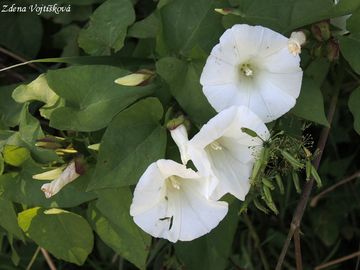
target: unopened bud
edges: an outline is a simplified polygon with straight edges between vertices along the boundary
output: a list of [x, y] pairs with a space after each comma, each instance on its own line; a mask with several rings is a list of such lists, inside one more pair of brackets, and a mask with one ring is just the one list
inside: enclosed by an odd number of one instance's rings
[[321, 43], [316, 44], [313, 48], [312, 47], [311, 54], [315, 57], [321, 57], [323, 53], [323, 47]]
[[167, 122], [166, 126], [168, 130], [172, 130], [177, 128], [179, 126], [185, 123], [185, 117], [182, 115], [181, 115], [176, 118], [172, 119], [171, 120]]
[[288, 41], [288, 48], [290, 53], [291, 53], [295, 56], [301, 53], [301, 49], [302, 45], [304, 45], [306, 41], [306, 36], [304, 32], [302, 31], [294, 31], [296, 32], [292, 32], [290, 37]]
[[81, 175], [76, 172], [75, 162], [73, 161], [69, 163], [69, 164], [65, 169], [60, 175], [60, 176], [51, 182], [46, 184], [42, 185], [41, 189], [44, 193], [46, 198], [49, 198], [53, 196], [59, 192], [63, 187], [74, 180], [80, 176]]
[[182, 124], [173, 129], [171, 129], [170, 132], [171, 136], [178, 147], [180, 154], [182, 163], [185, 165], [186, 165], [190, 158], [189, 159], [188, 150], [188, 141], [189, 143], [187, 131], [186, 126]]
[[234, 11], [234, 9], [230, 8], [217, 8], [213, 9], [216, 10], [214, 11], [222, 15], [228, 15], [233, 13]]
[[329, 40], [331, 36], [330, 25], [329, 21], [321, 21], [311, 26], [311, 31], [314, 37], [319, 41], [325, 41]]
[[79, 155], [81, 156], [78, 156], [74, 158], [75, 164], [75, 170], [77, 174], [82, 175], [85, 173], [86, 169], [86, 162], [83, 156]]
[[33, 175], [32, 178], [38, 180], [53, 180], [59, 177], [65, 168], [65, 166], [61, 166], [61, 167], [56, 168], [42, 173]]
[[46, 136], [46, 137], [39, 139], [36, 141], [35, 146], [47, 149], [57, 149], [63, 147], [62, 143], [63, 144], [65, 140], [64, 138], [55, 136]]
[[136, 72], [119, 78], [114, 81], [117, 84], [125, 86], [136, 86], [144, 84], [152, 77], [153, 77], [155, 73], [152, 71], [144, 69], [143, 69]]
[[326, 47], [327, 57], [330, 62], [331, 62], [335, 61], [339, 59], [339, 44], [335, 39], [331, 39], [327, 44]]
[[61, 147], [62, 147], [62, 145], [58, 143], [54, 142], [46, 142], [38, 141], [40, 142], [36, 142], [35, 145], [36, 147], [40, 147], [46, 149], [57, 149]]
[[100, 143], [96, 143], [98, 144], [93, 144], [88, 146], [88, 150], [89, 149], [96, 151], [99, 151]]

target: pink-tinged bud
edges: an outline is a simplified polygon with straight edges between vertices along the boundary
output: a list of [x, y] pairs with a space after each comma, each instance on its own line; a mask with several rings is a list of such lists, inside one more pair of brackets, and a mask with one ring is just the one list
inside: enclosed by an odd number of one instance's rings
[[327, 20], [323, 20], [325, 21], [322, 21], [312, 25], [311, 27], [311, 31], [314, 37], [319, 41], [325, 41], [329, 40], [331, 36], [330, 25], [329, 21]]
[[49, 183], [42, 185], [41, 189], [44, 193], [46, 198], [49, 198], [53, 196], [59, 192], [64, 186], [73, 181], [81, 175], [76, 172], [76, 170], [75, 161], [71, 161], [69, 164], [57, 179], [54, 180]]
[[40, 139], [39, 138], [35, 144], [35, 146], [47, 149], [57, 149], [63, 147], [63, 142], [64, 144], [65, 139], [61, 137], [51, 136], [47, 136], [45, 137]]
[[318, 43], [320, 44], [316, 44], [311, 50], [311, 54], [315, 57], [321, 57], [323, 53], [323, 48], [322, 44]]
[[83, 156], [79, 156], [74, 159], [75, 163], [75, 168], [76, 174], [77, 172], [80, 176], [81, 175], [85, 174], [86, 170], [86, 165], [87, 165], [85, 160]]
[[231, 14], [233, 9], [231, 8], [217, 8], [213, 9], [216, 10], [214, 11], [222, 15], [226, 15]]
[[232, 8], [215, 8], [214, 11], [220, 14], [225, 16], [230, 14], [235, 15], [243, 15], [239, 10]]
[[171, 120], [167, 122], [166, 126], [169, 131], [170, 129], [170, 131], [175, 129], [179, 126], [183, 124], [184, 124], [185, 120], [185, 117], [182, 115], [181, 115], [176, 118], [172, 119]]
[[182, 124], [173, 129], [171, 129], [170, 132], [171, 136], [176, 144], [178, 146], [181, 158], [182, 163], [185, 165], [186, 165], [190, 158], [189, 159], [188, 152], [188, 144], [189, 140], [188, 139], [188, 135], [186, 127], [184, 124]]
[[301, 47], [305, 44], [306, 40], [306, 36], [304, 32], [302, 31], [294, 31], [296, 32], [292, 32], [290, 37], [288, 41], [288, 46], [289, 52], [293, 54], [295, 56], [301, 53]]
[[331, 62], [335, 61], [339, 59], [339, 44], [335, 39], [331, 39], [327, 44], [326, 47], [327, 57], [330, 62]]
[[115, 83], [120, 85], [127, 86], [134, 86], [145, 85], [149, 82], [151, 78], [153, 78], [155, 74], [153, 71], [145, 69], [143, 69], [136, 72], [119, 78], [115, 80]]

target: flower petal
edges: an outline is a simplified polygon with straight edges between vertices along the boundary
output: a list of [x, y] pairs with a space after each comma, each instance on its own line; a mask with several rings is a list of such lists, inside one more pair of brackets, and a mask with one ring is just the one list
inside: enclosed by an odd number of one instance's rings
[[221, 198], [225, 193], [230, 193], [236, 197], [240, 200], [244, 200], [246, 195], [250, 188], [250, 182], [249, 177], [250, 177], [253, 164], [252, 162], [248, 163], [243, 163], [238, 160], [236, 156], [233, 156], [231, 151], [226, 148], [221, 149], [223, 150], [213, 150], [208, 152], [209, 156], [213, 165], [212, 168], [214, 173], [219, 180], [219, 184], [215, 190], [211, 198], [217, 200]]
[[234, 25], [231, 29], [235, 38], [239, 52], [243, 54], [247, 54], [251, 56], [260, 55], [258, 56], [264, 57], [272, 54], [280, 50], [285, 47], [287, 48], [287, 43], [288, 39], [282, 35], [268, 28], [260, 26], [252, 26], [244, 24], [237, 24], [239, 25]]
[[270, 55], [260, 59], [262, 60], [257, 60], [257, 63], [260, 68], [275, 73], [279, 73], [284, 74], [288, 73], [299, 72], [301, 71], [300, 64], [300, 59], [299, 55], [294, 56], [289, 52], [287, 47], [286, 47], [276, 53]]
[[189, 140], [188, 137], [187, 131], [185, 125], [181, 124], [181, 125], [171, 130], [170, 131], [171, 136], [176, 144], [178, 146], [182, 162], [185, 166], [188, 161], [189, 160], [187, 146]]
[[278, 88], [282, 91], [296, 99], [299, 96], [301, 88], [303, 72], [300, 70], [297, 71], [292, 73], [281, 74], [279, 73], [266, 72], [264, 71], [261, 75], [260, 73], [259, 81], [267, 81], [274, 86]]
[[216, 56], [210, 55], [207, 60], [200, 78], [200, 83], [203, 85], [214, 85], [234, 83], [238, 80], [238, 72], [234, 65], [227, 62]]
[[204, 85], [203, 90], [204, 94], [209, 102], [216, 111], [219, 112], [234, 105], [244, 105], [248, 103], [249, 99], [250, 92], [246, 88], [245, 84], [240, 92], [238, 84], [224, 84], [222, 85]]

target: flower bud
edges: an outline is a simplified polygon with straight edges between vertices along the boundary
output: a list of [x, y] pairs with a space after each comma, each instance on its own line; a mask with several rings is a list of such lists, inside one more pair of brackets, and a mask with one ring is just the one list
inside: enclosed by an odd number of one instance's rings
[[339, 59], [339, 44], [335, 39], [331, 39], [327, 44], [326, 47], [327, 57], [330, 62], [331, 62], [335, 61]]
[[61, 137], [51, 136], [46, 136], [46, 137], [39, 139], [36, 141], [35, 146], [47, 149], [57, 149], [63, 147], [62, 143], [63, 144], [65, 140], [65, 139]]
[[172, 119], [171, 120], [167, 122], [166, 126], [168, 130], [171, 130], [175, 129], [179, 126], [183, 124], [184, 124], [185, 120], [185, 117], [182, 115], [181, 115], [176, 118]]
[[234, 9], [230, 8], [217, 8], [213, 9], [216, 10], [214, 11], [222, 15], [227, 15], [232, 14]]
[[182, 124], [173, 129], [171, 129], [170, 132], [172, 138], [177, 145], [179, 149], [180, 154], [182, 163], [185, 165], [190, 159], [189, 155], [188, 154], [188, 141], [189, 143], [187, 131], [186, 126]]
[[100, 143], [96, 143], [98, 144], [93, 144], [88, 146], [88, 150], [89, 149], [96, 151], [99, 151]]
[[42, 173], [33, 175], [32, 178], [38, 180], [53, 180], [59, 177], [65, 168], [65, 166], [61, 166], [61, 167], [56, 168]]
[[311, 54], [315, 57], [321, 57], [323, 53], [323, 47], [321, 43], [319, 43], [315, 45], [311, 50]]
[[289, 52], [293, 54], [295, 56], [301, 53], [301, 46], [305, 44], [306, 40], [306, 36], [304, 32], [302, 31], [294, 31], [296, 32], [292, 32], [290, 37], [288, 41], [288, 46]]
[[71, 161], [67, 167], [65, 169], [60, 175], [60, 176], [51, 182], [46, 184], [42, 185], [41, 189], [45, 194], [45, 198], [49, 198], [53, 196], [59, 192], [63, 187], [74, 180], [80, 176], [76, 171], [75, 161]]
[[323, 20], [325, 21], [322, 21], [312, 25], [311, 27], [311, 31], [314, 37], [319, 41], [328, 41], [331, 36], [330, 25], [329, 21]]
[[77, 174], [82, 175], [85, 173], [86, 169], [86, 162], [83, 156], [79, 155], [81, 156], [78, 156], [74, 158], [75, 166], [75, 170]]
[[38, 141], [40, 142], [36, 142], [35, 145], [36, 147], [40, 147], [46, 149], [57, 149], [61, 147], [62, 147], [62, 145], [58, 143], [52, 142], [46, 142]]
[[114, 81], [117, 84], [125, 86], [135, 86], [142, 85], [149, 81], [154, 75], [155, 73], [152, 71], [144, 69], [143, 69], [136, 72], [119, 78]]

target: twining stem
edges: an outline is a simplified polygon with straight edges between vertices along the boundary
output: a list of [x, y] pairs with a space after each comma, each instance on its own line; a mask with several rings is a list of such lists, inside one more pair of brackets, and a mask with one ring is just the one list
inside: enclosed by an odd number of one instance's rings
[[[281, 252], [275, 269], [280, 270], [284, 261], [286, 254], [295, 231], [299, 229], [302, 218], [309, 199], [314, 182], [313, 176], [309, 181], [306, 182], [302, 191], [301, 197], [299, 201], [293, 216], [289, 231]], [[316, 158], [313, 161], [313, 166], [318, 170], [322, 156], [328, 137], [331, 125], [335, 111], [338, 99], [339, 89], [334, 89], [334, 93], [331, 100], [328, 112], [327, 117], [329, 123], [329, 127], [324, 127], [321, 132], [317, 147], [320, 151]]]
[[37, 256], [40, 251], [40, 247], [37, 247], [37, 248], [28, 265], [26, 268], [26, 270], [30, 270], [37, 257]]
[[50, 256], [47, 251], [43, 248], [40, 248], [41, 251], [50, 269], [51, 270], [57, 270], [57, 269]]
[[[27, 64], [31, 67], [40, 72], [42, 72], [42, 70], [34, 64], [29, 61], [28, 61], [22, 57], [14, 53], [9, 51], [4, 48], [0, 47], [0, 52], [13, 58], [21, 62], [22, 64], [20, 65]], [[5, 69], [2, 70], [6, 70], [6, 67]]]
[[358, 171], [356, 172], [350, 176], [347, 177], [339, 181], [335, 184], [331, 186], [314, 197], [312, 199], [310, 203], [311, 208], [312, 207], [315, 207], [320, 199], [325, 195], [338, 187], [347, 183], [355, 179], [360, 177], [360, 171]]
[[350, 254], [340, 258], [334, 260], [318, 266], [314, 268], [316, 269], [314, 270], [318, 270], [323, 269], [328, 267], [345, 261], [356, 257], [360, 257], [360, 251], [357, 251], [357, 252]]
[[296, 267], [297, 270], [303, 270], [302, 263], [301, 247], [300, 234], [300, 230], [301, 229], [297, 228], [294, 233], [294, 239], [295, 249]]
[[244, 221], [248, 228], [253, 239], [255, 244], [255, 248], [258, 250], [263, 266], [265, 270], [269, 270], [269, 264], [265, 255], [262, 249], [260, 244], [260, 240], [256, 231], [250, 219], [247, 214], [244, 214], [243, 217], [244, 217]]

